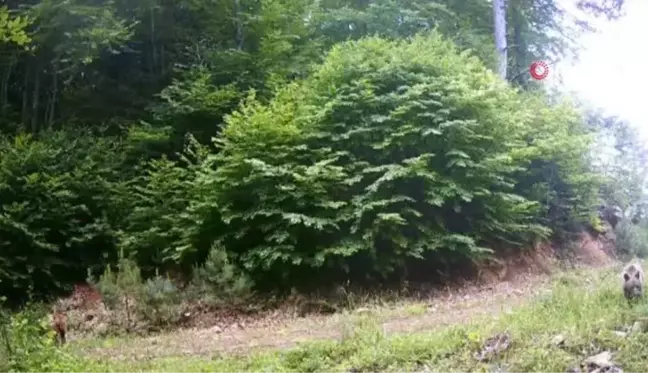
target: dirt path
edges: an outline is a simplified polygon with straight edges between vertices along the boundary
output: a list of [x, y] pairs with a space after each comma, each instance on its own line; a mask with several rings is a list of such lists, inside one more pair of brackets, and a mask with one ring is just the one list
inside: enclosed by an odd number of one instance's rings
[[[289, 348], [302, 342], [329, 339], [339, 339], [344, 331], [349, 325], [354, 312], [329, 316], [309, 316], [302, 318], [278, 317], [261, 325], [239, 326], [223, 330], [218, 327], [203, 329], [186, 329], [156, 336], [115, 341], [106, 340], [100, 345], [83, 349], [97, 357], [116, 359], [148, 359], [183, 355], [204, 356], [222, 353], [237, 353], [260, 349]], [[515, 282], [505, 282], [489, 286], [471, 286], [452, 291], [448, 290], [429, 298], [426, 302], [410, 302], [387, 308], [378, 308], [364, 312], [372, 312], [379, 320], [388, 334], [430, 330], [447, 325], [468, 322], [478, 316], [490, 314], [497, 315], [522, 304], [541, 292], [549, 290], [549, 275], [528, 275], [516, 278]]]

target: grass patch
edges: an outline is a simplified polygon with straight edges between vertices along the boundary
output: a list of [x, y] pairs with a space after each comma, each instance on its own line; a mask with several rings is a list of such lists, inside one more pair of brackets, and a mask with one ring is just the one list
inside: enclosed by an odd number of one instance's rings
[[[614, 360], [626, 371], [648, 371], [648, 333], [634, 332], [622, 337], [614, 331], [627, 331], [637, 321], [648, 320], [648, 298], [633, 306], [628, 305], [621, 293], [616, 273], [611, 270], [603, 271], [589, 269], [558, 275], [554, 280], [551, 290], [530, 304], [516, 309], [511, 313], [494, 317], [482, 317], [464, 325], [449, 327], [437, 332], [387, 336], [375, 315], [371, 314], [350, 316], [348, 322], [344, 323], [341, 340], [305, 344], [293, 350], [256, 353], [246, 356], [179, 356], [170, 358], [130, 361], [111, 360], [93, 361], [86, 357], [78, 360], [78, 371], [239, 371], [282, 372], [348, 371], [364, 372], [375, 371], [421, 371], [427, 367], [430, 371], [489, 371], [499, 367], [508, 371], [563, 371], [578, 364], [586, 357], [607, 350], [614, 352]], [[508, 332], [512, 339], [511, 349], [489, 362], [477, 362], [474, 356], [486, 338], [500, 332]], [[560, 334], [564, 339], [564, 344], [557, 346], [552, 342]], [[68, 351], [73, 354], [74, 346], [69, 346]]]

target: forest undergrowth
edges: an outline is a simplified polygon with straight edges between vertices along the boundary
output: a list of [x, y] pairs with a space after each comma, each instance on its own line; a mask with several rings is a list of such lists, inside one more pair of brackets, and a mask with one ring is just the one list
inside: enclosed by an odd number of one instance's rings
[[[238, 338], [208, 328], [202, 331], [178, 331], [165, 335], [145, 337], [130, 336], [77, 340], [62, 349], [49, 348], [49, 370], [82, 371], [393, 371], [477, 371], [497, 369], [516, 371], [565, 371], [570, 368], [588, 369], [587, 365], [594, 361], [632, 371], [642, 371], [648, 369], [643, 350], [648, 318], [648, 302], [644, 298], [638, 304], [629, 305], [621, 293], [618, 275], [620, 263], [602, 267], [567, 270], [530, 280], [525, 285], [502, 291], [491, 291], [486, 296], [495, 302], [479, 297], [449, 302], [445, 299], [437, 304], [451, 307], [434, 309], [431, 304], [411, 303], [388, 307], [372, 307], [321, 318], [305, 318], [301, 327], [309, 327], [310, 335], [302, 328], [302, 339], [289, 335], [290, 345], [280, 344], [285, 327], [258, 328], [257, 340], [239, 333]], [[443, 322], [425, 324], [426, 318], [441, 320], [444, 314], [450, 317]], [[229, 350], [223, 347], [237, 342], [239, 347]], [[318, 331], [328, 330], [317, 338], [311, 336]], [[492, 346], [495, 339], [501, 341], [496, 349]], [[498, 292], [510, 294], [499, 298]], [[275, 343], [258, 343], [275, 339]]]

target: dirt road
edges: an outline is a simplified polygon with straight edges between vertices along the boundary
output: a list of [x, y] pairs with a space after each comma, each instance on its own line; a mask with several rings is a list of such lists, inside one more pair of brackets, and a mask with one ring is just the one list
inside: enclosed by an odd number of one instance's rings
[[146, 359], [184, 355], [202, 356], [223, 353], [240, 353], [261, 349], [289, 348], [303, 342], [327, 339], [339, 339], [355, 314], [371, 312], [383, 325], [387, 334], [428, 330], [452, 324], [469, 322], [477, 316], [506, 312], [524, 303], [543, 291], [549, 291], [550, 276], [544, 275], [527, 275], [518, 277], [514, 282], [503, 282], [496, 285], [484, 286], [469, 286], [458, 289], [442, 291], [424, 301], [406, 302], [388, 307], [368, 308], [327, 316], [290, 317], [276, 313], [249, 325], [236, 324], [226, 328], [220, 327], [185, 329], [150, 337], [113, 340], [105, 340], [98, 346], [83, 348], [97, 357], [117, 359]]

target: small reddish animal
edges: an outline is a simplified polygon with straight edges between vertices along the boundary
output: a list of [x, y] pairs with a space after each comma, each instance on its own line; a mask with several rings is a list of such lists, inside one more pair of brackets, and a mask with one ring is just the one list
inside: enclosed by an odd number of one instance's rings
[[67, 319], [67, 313], [57, 310], [53, 314], [52, 322], [52, 326], [56, 334], [56, 338], [58, 343], [62, 345], [66, 343]]
[[97, 289], [90, 285], [86, 284], [77, 284], [74, 286], [74, 290], [71, 297], [72, 303], [72, 307], [76, 309], [88, 310], [97, 307], [102, 301], [101, 293]]

